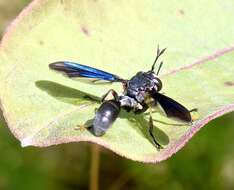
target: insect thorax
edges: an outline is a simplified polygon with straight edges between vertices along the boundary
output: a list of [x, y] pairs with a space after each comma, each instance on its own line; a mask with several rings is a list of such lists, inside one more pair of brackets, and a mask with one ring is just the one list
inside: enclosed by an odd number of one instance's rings
[[162, 84], [160, 79], [156, 76], [154, 72], [150, 71], [146, 72], [139, 72], [128, 81], [128, 83], [125, 95], [126, 95], [133, 98], [137, 100], [138, 103], [144, 103], [145, 99], [149, 96], [149, 92], [153, 90], [159, 91], [160, 89], [161, 91]]

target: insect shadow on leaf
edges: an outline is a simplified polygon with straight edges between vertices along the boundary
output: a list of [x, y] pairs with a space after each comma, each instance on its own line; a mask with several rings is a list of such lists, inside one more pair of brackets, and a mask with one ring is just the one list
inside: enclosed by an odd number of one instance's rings
[[[139, 129], [141, 130], [141, 134], [146, 138], [153, 144], [152, 139], [150, 136], [148, 127], [149, 119], [145, 117], [147, 116], [144, 114], [134, 115], [136, 114], [129, 112], [124, 111], [126, 110], [121, 111], [121, 112], [119, 117], [122, 118], [128, 119], [129, 123], [137, 130]], [[162, 129], [157, 128], [157, 124], [156, 126], [154, 125], [153, 135], [155, 136], [158, 142], [162, 145], [166, 145], [169, 143], [169, 139], [168, 135], [161, 130]], [[134, 126], [139, 126], [135, 128]]]
[[60, 101], [76, 105], [80, 105], [90, 102], [98, 103], [100, 102], [100, 98], [96, 96], [89, 94], [79, 90], [62, 85], [55, 82], [44, 80], [39, 80], [41, 81], [36, 81], [35, 84], [37, 87], [43, 91], [47, 92], [49, 95], [55, 98]]

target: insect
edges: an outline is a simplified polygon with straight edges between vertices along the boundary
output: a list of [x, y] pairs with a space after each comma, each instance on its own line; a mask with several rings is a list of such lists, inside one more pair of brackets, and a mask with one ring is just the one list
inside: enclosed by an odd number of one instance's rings
[[[123, 84], [123, 94], [118, 94], [115, 90], [111, 89], [103, 96], [101, 101], [102, 103], [98, 109], [93, 120], [93, 123], [91, 127], [92, 131], [95, 136], [100, 136], [104, 135], [107, 130], [113, 123], [117, 118], [122, 108], [129, 112], [131, 111], [136, 114], [140, 114], [150, 109], [149, 124], [149, 133], [152, 138], [154, 145], [159, 149], [163, 148], [159, 143], [155, 137], [153, 133], [153, 120], [151, 112], [151, 108], [159, 104], [165, 112], [168, 117], [173, 117], [181, 120], [187, 122], [192, 122], [192, 118], [190, 112], [194, 111], [197, 109], [190, 110], [174, 100], [158, 92], [162, 89], [162, 82], [159, 78], [158, 75], [163, 64], [161, 61], [155, 74], [155, 66], [160, 56], [165, 52], [166, 48], [161, 50], [160, 50], [158, 46], [156, 57], [150, 70], [146, 72], [141, 71], [136, 73], [137, 74], [128, 80], [122, 78], [117, 75], [84, 65], [72, 62], [64, 61], [57, 62], [49, 64], [49, 67], [54, 70], [62, 72], [67, 76], [71, 78], [78, 77], [91, 78], [91, 79], [108, 81], [113, 82], [119, 82]], [[108, 99], [106, 98], [111, 95], [114, 98]]]

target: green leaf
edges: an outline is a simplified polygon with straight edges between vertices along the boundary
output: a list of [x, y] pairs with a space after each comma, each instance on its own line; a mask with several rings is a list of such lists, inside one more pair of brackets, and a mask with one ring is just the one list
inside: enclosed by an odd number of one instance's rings
[[[62, 143], [84, 141], [88, 141], [100, 144], [127, 158], [144, 162], [158, 162], [168, 158], [177, 151], [203, 126], [211, 120], [234, 109], [234, 49], [233, 0], [219, 1], [206, 0], [199, 3], [191, 0], [184, 2], [172, 1], [168, 2], [151, 0], [143, 1], [126, 1], [122, 0], [114, 1], [103, 0], [93, 1], [89, 0], [77, 1], [35, 0], [21, 13], [8, 29], [2, 41], [0, 48], [0, 90], [1, 107], [11, 132], [21, 141], [22, 146], [47, 146]], [[157, 44], [162, 48], [168, 48], [163, 57], [164, 64], [160, 75], [164, 84], [162, 92], [189, 108], [198, 108], [199, 119], [195, 121], [190, 125], [168, 118], [158, 112], [153, 113], [155, 127], [154, 132], [158, 140], [165, 148], [159, 152], [154, 146], [148, 133], [148, 113], [137, 116], [122, 111], [119, 118], [103, 137], [96, 137], [86, 130], [77, 130], [77, 125], [82, 125], [94, 117], [96, 108], [100, 105], [99, 98], [112, 87], [121, 94], [122, 88], [121, 84], [103, 85], [92, 85], [83, 81], [76, 81], [68, 79], [48, 69], [48, 64], [56, 61], [67, 60], [81, 63], [117, 74], [125, 78], [129, 78], [139, 71], [146, 71], [150, 69], [155, 56]]]

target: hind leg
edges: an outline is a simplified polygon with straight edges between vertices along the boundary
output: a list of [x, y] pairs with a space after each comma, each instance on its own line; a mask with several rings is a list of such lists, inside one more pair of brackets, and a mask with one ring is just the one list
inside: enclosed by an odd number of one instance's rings
[[163, 149], [163, 148], [156, 139], [153, 133], [153, 128], [154, 128], [153, 124], [153, 120], [151, 115], [150, 114], [149, 123], [149, 133], [153, 140], [154, 145], [155, 145], [158, 150]]

